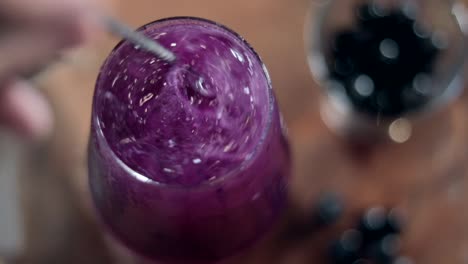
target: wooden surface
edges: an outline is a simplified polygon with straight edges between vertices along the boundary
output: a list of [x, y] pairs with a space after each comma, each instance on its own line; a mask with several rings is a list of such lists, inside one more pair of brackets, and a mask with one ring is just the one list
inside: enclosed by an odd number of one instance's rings
[[[280, 264], [327, 263], [326, 248], [345, 229], [352, 226], [357, 215], [366, 207], [379, 205], [400, 207], [407, 217], [408, 224], [403, 237], [403, 252], [414, 258], [418, 264], [445, 263], [462, 264], [468, 260], [468, 202], [464, 189], [468, 188], [466, 162], [468, 148], [468, 106], [464, 100], [460, 100], [441, 113], [417, 124], [411, 140], [404, 144], [388, 144], [369, 149], [352, 148], [333, 135], [322, 122], [319, 115], [319, 93], [307, 66], [303, 37], [303, 28], [309, 5], [307, 0], [240, 0], [236, 1], [196, 0], [161, 1], [157, 0], [123, 0], [112, 3], [120, 17], [136, 27], [158, 18], [183, 15], [204, 17], [224, 24], [243, 35], [261, 55], [270, 72], [283, 115], [289, 128], [289, 135], [294, 157], [294, 175], [290, 186], [291, 206], [281, 225], [264, 242], [229, 263], [276, 263]], [[89, 126], [92, 93], [99, 66], [116, 41], [105, 39], [73, 53], [65, 64], [53, 69], [39, 81], [50, 98], [57, 114], [57, 131], [49, 143], [32, 149], [25, 159], [21, 175], [22, 183], [22, 201], [25, 206], [27, 247], [16, 262], [22, 263], [127, 263], [124, 257], [115, 258], [115, 252], [106, 245], [103, 232], [97, 227], [91, 210], [87, 188], [85, 153]], [[287, 240], [282, 234], [299, 219], [310, 211], [320, 193], [331, 191], [337, 193], [345, 199], [345, 216], [336, 224], [297, 240]]]

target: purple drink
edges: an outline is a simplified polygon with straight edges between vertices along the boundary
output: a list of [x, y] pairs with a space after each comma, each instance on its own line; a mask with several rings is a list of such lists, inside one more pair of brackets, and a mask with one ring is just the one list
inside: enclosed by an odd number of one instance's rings
[[280, 117], [268, 75], [261, 60], [249, 45], [238, 35], [226, 28], [206, 20], [191, 18], [171, 18], [151, 23], [139, 29], [174, 52], [177, 57], [176, 63], [169, 64], [126, 42], [119, 43], [102, 66], [94, 96], [89, 154], [90, 185], [94, 201], [103, 221], [117, 238], [134, 251], [151, 259], [179, 263], [210, 263], [229, 256], [250, 245], [268, 230], [277, 219], [285, 205], [287, 180], [290, 169], [289, 150], [280, 122]]

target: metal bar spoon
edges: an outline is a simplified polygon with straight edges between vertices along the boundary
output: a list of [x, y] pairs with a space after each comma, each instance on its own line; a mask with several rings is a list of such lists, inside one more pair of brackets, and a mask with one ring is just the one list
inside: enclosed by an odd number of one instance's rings
[[[154, 40], [146, 36], [142, 33], [134, 30], [129, 26], [115, 18], [108, 16], [104, 16], [100, 15], [102, 16], [98, 16], [98, 23], [107, 31], [113, 35], [126, 40], [132, 43], [132, 44], [140, 46], [144, 50], [151, 53], [164, 60], [172, 64], [176, 59], [175, 54], [161, 45], [161, 44]], [[56, 64], [62, 61], [61, 55], [59, 57], [45, 64], [40, 65], [22, 75], [23, 78], [33, 81], [36, 80], [45, 73], [48, 69], [53, 67]]]
[[[174, 53], [163, 46], [155, 40], [144, 35], [144, 34], [133, 29], [124, 23], [110, 16], [98, 16], [100, 24], [109, 32], [114, 35], [122, 38], [146, 51], [151, 53], [164, 60], [170, 63], [174, 63], [176, 61], [176, 57]], [[192, 88], [202, 96], [212, 98], [215, 96], [213, 92], [206, 90], [204, 86], [205, 78], [199, 73], [190, 67], [187, 67], [187, 75], [188, 81], [194, 84]], [[48, 68], [49, 64], [44, 67], [41, 67], [29, 75], [33, 79], [39, 75]]]
[[132, 29], [125, 24], [114, 18], [106, 16], [102, 16], [102, 21], [106, 29], [111, 33], [117, 36], [121, 37], [134, 44], [139, 46], [143, 49], [147, 51], [152, 53], [158, 57], [168, 62], [173, 62], [176, 60], [176, 56], [169, 50], [164, 47], [155, 40], [149, 38], [143, 34]]

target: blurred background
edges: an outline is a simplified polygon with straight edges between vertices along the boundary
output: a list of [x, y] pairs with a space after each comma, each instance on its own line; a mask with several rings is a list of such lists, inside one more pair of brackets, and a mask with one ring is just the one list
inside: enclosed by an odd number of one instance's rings
[[[307, 64], [304, 36], [306, 17], [318, 8], [320, 1], [299, 0], [240, 0], [236, 1], [192, 0], [163, 1], [157, 0], [110, 0], [109, 6], [119, 18], [136, 27], [160, 18], [174, 16], [197, 16], [220, 22], [241, 34], [259, 53], [269, 70], [282, 113], [289, 128], [289, 138], [293, 150], [294, 172], [290, 187], [290, 207], [282, 223], [269, 237], [231, 263], [330, 263], [327, 249], [347, 228], [352, 228], [360, 214], [368, 208], [378, 206], [400, 209], [407, 222], [401, 240], [401, 254], [413, 259], [415, 263], [468, 263], [468, 257], [468, 192], [467, 171], [468, 143], [468, 112], [465, 95], [447, 108], [415, 127], [412, 138], [403, 144], [384, 144], [374, 148], [352, 146], [341, 140], [328, 130], [321, 120], [319, 110], [320, 93]], [[90, 202], [87, 184], [86, 149], [90, 125], [91, 103], [96, 78], [101, 64], [118, 40], [104, 35], [102, 39], [72, 52], [36, 79], [41, 88], [51, 101], [56, 114], [56, 127], [53, 137], [46, 143], [34, 146], [25, 146], [7, 135], [1, 140], [0, 211], [0, 262], [13, 263], [130, 263], [124, 251], [110, 245], [104, 232], [98, 227]], [[319, 198], [325, 193], [337, 193], [343, 203], [343, 213], [336, 223], [310, 232], [303, 232], [298, 236], [290, 236], [292, 226], [309, 221], [308, 216], [314, 209]]]

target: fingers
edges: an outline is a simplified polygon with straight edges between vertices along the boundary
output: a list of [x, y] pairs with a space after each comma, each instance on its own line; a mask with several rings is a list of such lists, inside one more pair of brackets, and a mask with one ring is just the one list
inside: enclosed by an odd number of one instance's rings
[[39, 92], [27, 82], [19, 80], [11, 80], [16, 76], [25, 76], [42, 66], [46, 65], [64, 50], [87, 41], [93, 37], [99, 27], [95, 17], [99, 15], [101, 8], [97, 5], [102, 1], [92, 0], [0, 0], [0, 29], [0, 124], [8, 127], [27, 138], [37, 140], [42, 138], [49, 134], [53, 121], [50, 107]]
[[47, 32], [30, 29], [28, 30], [15, 31], [0, 37], [0, 58], [3, 58], [0, 62], [0, 80], [7, 80], [11, 76], [26, 74], [42, 64], [44, 64], [49, 60], [55, 56], [57, 52], [61, 49], [62, 45], [51, 32]]
[[[77, 0], [0, 0], [0, 10], [9, 11], [7, 16], [13, 16], [16, 20], [5, 25], [0, 32], [0, 72], [0, 80], [4, 79], [10, 75], [17, 72], [21, 73], [30, 71], [39, 65], [46, 63], [64, 49], [72, 47], [87, 41], [93, 37], [98, 28], [95, 18], [91, 17], [96, 10], [91, 11], [94, 5], [89, 3], [92, 1]], [[4, 15], [0, 15], [0, 19], [4, 19]], [[23, 17], [23, 22], [18, 20]]]
[[12, 130], [17, 134], [29, 140], [35, 141], [39, 141], [47, 137], [53, 129], [53, 121], [52, 112], [50, 107], [40, 92], [28, 82], [21, 80], [15, 80], [8, 83], [0, 89], [0, 125]]
[[100, 1], [92, 0], [2, 0], [0, 3], [0, 15], [8, 20], [18, 22], [24, 22], [28, 21], [36, 24], [39, 21], [47, 22], [61, 20], [77, 16], [81, 16], [92, 11], [100, 8]]

